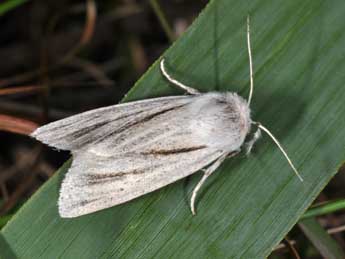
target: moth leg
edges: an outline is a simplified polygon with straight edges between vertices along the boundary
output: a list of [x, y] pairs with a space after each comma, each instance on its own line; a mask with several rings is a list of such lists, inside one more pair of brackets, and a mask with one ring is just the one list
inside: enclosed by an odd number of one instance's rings
[[253, 147], [253, 146], [257, 140], [261, 137], [261, 131], [259, 127], [254, 134], [253, 138], [246, 143], [245, 142], [246, 155], [249, 155]]
[[228, 153], [226, 158], [230, 158], [236, 155], [241, 152], [241, 148], [238, 148], [238, 149], [232, 152]]
[[160, 68], [163, 75], [168, 81], [181, 89], [192, 95], [197, 95], [201, 93], [197, 90], [189, 86], [185, 85], [182, 83], [171, 77], [167, 72], [164, 65], [165, 59], [162, 59], [160, 63]]
[[196, 215], [195, 206], [195, 202], [196, 196], [199, 190], [205, 182], [210, 175], [219, 167], [226, 158], [234, 156], [239, 153], [236, 151], [231, 153], [226, 153], [224, 154], [219, 158], [214, 163], [204, 170], [204, 175], [195, 187], [193, 191], [190, 203], [191, 211], [193, 215]]

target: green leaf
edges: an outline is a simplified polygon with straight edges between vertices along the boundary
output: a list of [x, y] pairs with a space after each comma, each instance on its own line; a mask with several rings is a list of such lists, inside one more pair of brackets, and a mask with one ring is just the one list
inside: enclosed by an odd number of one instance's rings
[[28, 1], [26, 0], [9, 0], [3, 3], [0, 3], [0, 16], [15, 8], [20, 5]]
[[334, 239], [332, 239], [330, 235], [325, 231], [315, 218], [307, 218], [309, 219], [304, 219], [300, 221], [299, 225], [305, 234], [310, 240], [323, 257], [323, 258], [334, 259], [340, 259], [345, 258], [345, 255], [341, 248]]
[[5, 226], [8, 221], [10, 220], [13, 215], [3, 215], [5, 216], [1, 216], [0, 219], [0, 229], [4, 226]]
[[343, 200], [332, 201], [322, 205], [310, 208], [302, 217], [303, 219], [327, 214], [345, 209], [345, 199], [341, 199]]
[[[24, 258], [138, 258], [265, 258], [300, 218], [318, 194], [337, 171], [345, 156], [344, 82], [345, 76], [344, 50], [345, 42], [344, 25], [345, 3], [340, 1], [306, 0], [273, 0], [259, 1], [215, 0], [210, 2], [192, 26], [165, 54], [168, 71], [181, 81], [204, 91], [216, 90], [237, 92], [247, 98], [249, 81], [246, 41], [246, 17], [250, 12], [255, 78], [255, 84], [252, 114], [254, 120], [259, 121], [273, 132], [285, 148], [304, 178], [303, 184], [299, 181], [278, 149], [266, 135], [258, 142], [253, 153], [248, 157], [240, 156], [226, 161], [207, 183], [198, 198], [196, 217], [191, 215], [188, 204], [190, 192], [200, 177], [200, 173], [130, 202], [100, 212], [74, 219], [62, 219], [58, 216], [56, 204], [60, 182], [69, 165], [64, 165], [54, 177], [32, 197], [2, 230], [2, 238], [14, 255]], [[179, 93], [163, 79], [156, 62], [128, 94], [125, 101]]]

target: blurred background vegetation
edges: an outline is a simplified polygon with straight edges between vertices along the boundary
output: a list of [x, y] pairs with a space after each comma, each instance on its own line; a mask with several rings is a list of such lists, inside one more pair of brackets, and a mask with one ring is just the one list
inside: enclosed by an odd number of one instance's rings
[[[118, 103], [134, 83], [174, 40], [185, 31], [209, 1], [194, 0], [143, 1], [128, 0], [96, 2], [92, 0], [80, 1], [16, 1], [0, 1], [0, 214], [0, 229], [13, 216], [20, 207], [69, 157], [69, 153], [53, 150], [29, 138], [28, 134], [38, 126], [67, 116], [94, 108]], [[335, 243], [330, 238], [336, 241], [338, 248], [345, 249], [345, 214], [341, 210], [345, 207], [344, 196], [345, 171], [343, 167], [316, 200], [315, 204], [320, 206], [307, 212], [304, 220], [290, 232], [289, 237], [272, 253], [271, 258], [300, 258], [299, 251], [303, 251], [304, 258], [318, 258], [327, 257], [327, 250]]]

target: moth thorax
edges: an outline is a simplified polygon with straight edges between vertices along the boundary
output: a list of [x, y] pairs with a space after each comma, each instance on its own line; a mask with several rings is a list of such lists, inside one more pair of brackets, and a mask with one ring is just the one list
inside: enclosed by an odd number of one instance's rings
[[229, 93], [211, 93], [200, 96], [193, 106], [199, 110], [198, 115], [193, 120], [192, 127], [196, 133], [196, 138], [203, 142], [208, 146], [214, 147], [214, 148], [228, 151], [237, 150], [243, 143], [246, 136], [250, 130], [250, 111], [246, 101], [235, 93]]
[[239, 149], [242, 145], [247, 135], [250, 131], [251, 124], [250, 111], [248, 104], [245, 99], [244, 99], [235, 93], [225, 93], [226, 104], [224, 110], [224, 126], [225, 130], [224, 143], [230, 150], [234, 150]]

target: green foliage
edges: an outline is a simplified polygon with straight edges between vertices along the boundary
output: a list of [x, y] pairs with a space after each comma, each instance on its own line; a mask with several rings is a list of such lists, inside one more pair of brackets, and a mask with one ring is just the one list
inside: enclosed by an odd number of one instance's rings
[[343, 199], [341, 200], [333, 201], [316, 207], [310, 208], [302, 217], [303, 219], [327, 214], [337, 211], [344, 210], [345, 208], [345, 199]]
[[331, 238], [329, 234], [325, 231], [315, 218], [307, 218], [309, 219], [304, 219], [300, 221], [299, 225], [303, 232], [314, 245], [319, 252], [324, 258], [333, 259], [340, 259], [345, 257], [345, 255], [341, 248], [334, 239]]
[[28, 1], [26, 0], [9, 0], [3, 3], [0, 3], [0, 16], [11, 10], [24, 3]]
[[[210, 179], [198, 198], [197, 206], [198, 214], [193, 218], [187, 205], [191, 190], [200, 177], [200, 173], [128, 203], [90, 215], [74, 219], [62, 219], [58, 216], [56, 204], [60, 182], [69, 165], [65, 164], [54, 177], [23, 206], [2, 231], [0, 242], [11, 254], [24, 258], [154, 258], [265, 258], [303, 214], [317, 195], [337, 171], [344, 159], [345, 126], [344, 83], [345, 76], [344, 51], [345, 42], [344, 25], [345, 3], [341, 1], [300, 0], [261, 0], [249, 1], [227, 0], [212, 0], [190, 28], [165, 54], [168, 69], [176, 78], [203, 91], [217, 90], [224, 91], [234, 91], [246, 97], [249, 83], [245, 25], [247, 14], [251, 14], [251, 23], [255, 78], [254, 100], [252, 104], [253, 118], [269, 128], [282, 143], [304, 178], [304, 184], [299, 181], [276, 146], [265, 135], [257, 144], [253, 154], [248, 158], [242, 155], [227, 161]], [[157, 62], [137, 83], [128, 94], [125, 101], [178, 93], [161, 77]]]

